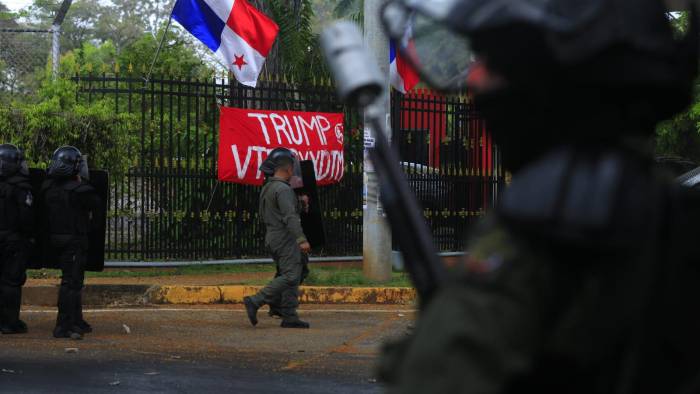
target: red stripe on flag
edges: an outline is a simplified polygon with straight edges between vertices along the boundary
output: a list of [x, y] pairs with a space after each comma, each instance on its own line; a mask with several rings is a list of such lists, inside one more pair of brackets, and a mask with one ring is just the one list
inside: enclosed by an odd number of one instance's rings
[[397, 52], [396, 59], [396, 65], [398, 74], [401, 76], [404, 82], [404, 87], [407, 92], [411, 91], [420, 81], [420, 78], [418, 74], [408, 62], [404, 60], [402, 56]]
[[264, 57], [267, 57], [273, 45], [279, 30], [278, 26], [274, 21], [251, 5], [245, 0], [235, 0], [232, 10], [226, 23], [233, 31]]

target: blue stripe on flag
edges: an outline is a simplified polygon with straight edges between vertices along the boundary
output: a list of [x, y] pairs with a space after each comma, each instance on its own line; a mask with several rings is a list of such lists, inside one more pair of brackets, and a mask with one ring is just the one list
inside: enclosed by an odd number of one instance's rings
[[396, 49], [394, 40], [390, 40], [390, 54], [389, 61], [390, 59], [390, 64], [395, 60], [396, 56]]
[[173, 18], [194, 36], [206, 45], [215, 53], [221, 44], [221, 37], [226, 21], [222, 21], [206, 3], [202, 0], [177, 0], [172, 14]]

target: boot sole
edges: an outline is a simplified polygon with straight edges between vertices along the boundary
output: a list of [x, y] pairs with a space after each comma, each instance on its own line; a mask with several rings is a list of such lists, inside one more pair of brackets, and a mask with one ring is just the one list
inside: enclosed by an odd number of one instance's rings
[[310, 328], [310, 324], [309, 326], [297, 325], [280, 325], [281, 328], [301, 329], [308, 329]]
[[20, 331], [2, 331], [2, 335], [13, 335], [24, 334], [28, 333], [28, 330], [22, 330]]

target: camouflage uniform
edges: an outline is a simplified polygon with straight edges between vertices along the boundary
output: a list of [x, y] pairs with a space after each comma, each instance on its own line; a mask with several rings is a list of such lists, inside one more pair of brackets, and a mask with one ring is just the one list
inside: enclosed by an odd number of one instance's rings
[[302, 252], [299, 245], [307, 241], [302, 229], [300, 215], [301, 205], [295, 193], [287, 181], [274, 177], [270, 177], [261, 191], [259, 210], [261, 218], [266, 228], [265, 245], [270, 251], [279, 271], [279, 276], [277, 276], [254, 296], [250, 298], [254, 305], [258, 308], [265, 304], [274, 305], [284, 319], [290, 320], [299, 318], [296, 311], [298, 304], [298, 289], [304, 272], [306, 257]]
[[[700, 248], [692, 236], [700, 218], [700, 194], [639, 173], [636, 168], [611, 184], [612, 198], [601, 199], [602, 181], [579, 196], [566, 193], [577, 189], [576, 173], [562, 183], [546, 178], [541, 182], [551, 182], [550, 189], [537, 181], [538, 172], [517, 180], [508, 190], [497, 212], [489, 217], [469, 243], [467, 258], [453, 271], [451, 282], [438, 291], [422, 313], [412, 337], [387, 347], [382, 364], [382, 374], [390, 384], [390, 393], [627, 393], [698, 392], [697, 372], [700, 367], [700, 319], [693, 312], [700, 297], [698, 259]], [[560, 204], [555, 208], [545, 196], [552, 196]], [[538, 206], [552, 212], [550, 217], [538, 212]], [[589, 180], [601, 180], [601, 174], [592, 173]], [[610, 217], [596, 216], [596, 212], [608, 212]], [[581, 214], [571, 221], [566, 216]], [[594, 228], [599, 217], [602, 227]]]

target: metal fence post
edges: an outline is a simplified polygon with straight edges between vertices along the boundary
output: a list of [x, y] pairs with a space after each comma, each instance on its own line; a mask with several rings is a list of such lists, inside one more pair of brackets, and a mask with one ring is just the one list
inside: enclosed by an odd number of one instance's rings
[[53, 25], [51, 29], [52, 33], [52, 70], [53, 78], [56, 78], [58, 76], [60, 61], [60, 35], [61, 29], [60, 25]]

